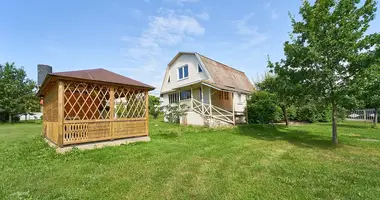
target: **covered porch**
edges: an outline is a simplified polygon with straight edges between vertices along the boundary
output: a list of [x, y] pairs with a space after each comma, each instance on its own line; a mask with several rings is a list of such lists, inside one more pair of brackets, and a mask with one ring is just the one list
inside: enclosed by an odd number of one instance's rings
[[177, 103], [184, 104], [188, 106], [188, 111], [197, 113], [203, 116], [213, 118], [234, 125], [236, 124], [236, 118], [239, 114], [245, 116], [244, 108], [239, 108], [238, 103], [236, 102], [239, 98], [238, 93], [231, 90], [222, 89], [203, 82], [198, 83], [179, 88], [174, 92], [169, 94], [169, 103]]

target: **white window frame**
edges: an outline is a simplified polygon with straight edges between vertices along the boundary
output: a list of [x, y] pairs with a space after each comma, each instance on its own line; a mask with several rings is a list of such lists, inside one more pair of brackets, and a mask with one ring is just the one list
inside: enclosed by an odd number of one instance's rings
[[[203, 73], [204, 71], [203, 67], [199, 64], [197, 66], [197, 72], [199, 73]], [[200, 68], [202, 71], [199, 71]]]
[[[184, 64], [186, 65], [183, 65], [177, 68], [177, 80], [179, 81], [184, 80], [189, 78], [189, 68], [188, 64]], [[185, 77], [185, 74], [184, 70], [185, 66], [187, 66], [188, 72], [187, 77]], [[182, 68], [182, 78], [180, 79], [179, 73], [179, 69]]]

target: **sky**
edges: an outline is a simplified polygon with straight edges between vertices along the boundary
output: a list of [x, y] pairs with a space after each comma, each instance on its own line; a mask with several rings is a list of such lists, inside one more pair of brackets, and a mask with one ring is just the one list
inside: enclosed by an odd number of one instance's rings
[[[156, 89], [153, 94], [159, 93], [167, 64], [180, 51], [197, 52], [218, 61], [245, 72], [249, 79], [257, 80], [265, 74], [268, 56], [274, 61], [280, 60], [283, 56], [283, 43], [289, 38], [288, 33], [292, 30], [288, 13], [297, 16], [302, 0], [296, 0], [146, 0], [110, 0], [104, 1], [78, 0], [53, 1], [49, 0], [0, 0], [0, 63], [13, 62], [19, 67], [24, 67], [29, 78], [37, 80], [37, 64], [46, 64], [53, 67], [53, 72], [98, 68], [103, 68], [154, 86]], [[380, 14], [378, 10], [377, 16], [369, 32], [380, 32]]]

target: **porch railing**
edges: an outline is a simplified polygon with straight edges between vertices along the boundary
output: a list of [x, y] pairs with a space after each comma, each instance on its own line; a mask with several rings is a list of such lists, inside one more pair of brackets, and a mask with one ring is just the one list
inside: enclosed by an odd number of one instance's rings
[[192, 99], [192, 103], [191, 101], [193, 111], [197, 113], [202, 115], [211, 117], [225, 122], [234, 124], [233, 117], [234, 117], [232, 112], [226, 110], [219, 107], [215, 106], [211, 104], [203, 103], [195, 99]]

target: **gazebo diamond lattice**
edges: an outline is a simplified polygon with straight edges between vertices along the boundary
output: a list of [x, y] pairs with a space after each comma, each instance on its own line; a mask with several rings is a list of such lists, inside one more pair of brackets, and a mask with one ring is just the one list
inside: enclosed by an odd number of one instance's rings
[[148, 136], [148, 91], [154, 89], [153, 87], [140, 82], [103, 69], [86, 70], [52, 73], [47, 75], [37, 94], [43, 98], [43, 133], [45, 138], [60, 147], [68, 145], [133, 137]]

